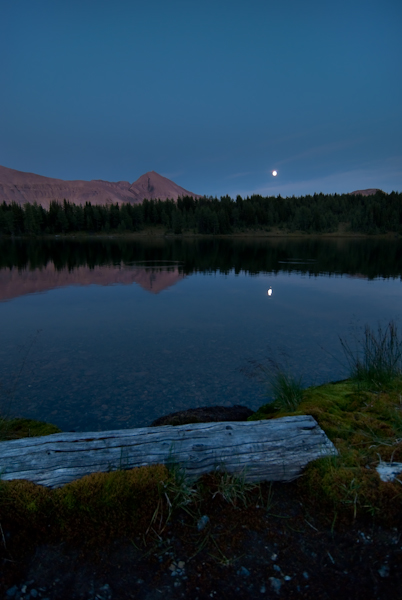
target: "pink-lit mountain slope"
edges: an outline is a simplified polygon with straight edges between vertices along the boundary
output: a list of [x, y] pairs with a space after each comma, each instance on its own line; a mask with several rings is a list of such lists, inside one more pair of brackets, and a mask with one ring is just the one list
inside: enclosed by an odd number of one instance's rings
[[146, 199], [176, 199], [180, 196], [192, 196], [196, 198], [202, 197], [179, 186], [170, 180], [153, 171], [148, 172], [131, 184], [125, 181], [111, 182], [100, 180], [84, 181], [80, 180], [72, 181], [67, 181], [59, 179], [54, 179], [31, 173], [23, 172], [0, 166], [0, 202], [23, 204], [36, 202], [47, 209], [52, 199], [61, 202], [65, 199], [73, 203], [82, 205], [88, 202], [99, 205], [115, 203], [139, 203]]

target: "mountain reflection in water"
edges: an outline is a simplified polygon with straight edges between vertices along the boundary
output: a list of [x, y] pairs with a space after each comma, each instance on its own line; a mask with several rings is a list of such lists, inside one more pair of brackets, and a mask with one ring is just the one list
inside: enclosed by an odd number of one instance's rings
[[0, 411], [52, 422], [64, 430], [90, 431], [145, 426], [162, 415], [192, 407], [242, 404], [254, 409], [266, 402], [266, 388], [256, 376], [269, 357], [289, 368], [297, 376], [302, 375], [307, 386], [347, 376], [338, 337], [348, 338], [351, 324], [376, 326], [379, 321], [402, 318], [402, 244], [400, 240], [358, 239], [184, 239], [128, 240], [122, 239], [61, 239], [55, 240], [0, 240]]
[[104, 286], [120, 284], [125, 285], [138, 284], [146, 291], [157, 294], [180, 281], [185, 276], [179, 272], [177, 267], [164, 268], [152, 267], [106, 266], [96, 266], [92, 268], [85, 266], [80, 266], [70, 270], [66, 269], [56, 269], [54, 263], [49, 263], [44, 267], [33, 270], [25, 269], [19, 270], [15, 267], [0, 270], [0, 302], [28, 294], [45, 292], [55, 288], [70, 286], [78, 286], [97, 285]]

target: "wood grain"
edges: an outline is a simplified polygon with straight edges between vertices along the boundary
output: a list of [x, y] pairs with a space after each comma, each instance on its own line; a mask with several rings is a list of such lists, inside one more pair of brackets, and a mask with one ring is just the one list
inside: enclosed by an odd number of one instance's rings
[[205, 473], [218, 469], [225, 470], [230, 473], [244, 474], [246, 481], [289, 481], [299, 476], [307, 463], [317, 458], [338, 454], [335, 448], [312, 416], [296, 416], [259, 421], [205, 423], [96, 432], [60, 433], [47, 436], [0, 442], [0, 476], [2, 480], [24, 479], [50, 487], [58, 487], [91, 473], [133, 468], [145, 465], [174, 463], [184, 468], [187, 476], [193, 481]]

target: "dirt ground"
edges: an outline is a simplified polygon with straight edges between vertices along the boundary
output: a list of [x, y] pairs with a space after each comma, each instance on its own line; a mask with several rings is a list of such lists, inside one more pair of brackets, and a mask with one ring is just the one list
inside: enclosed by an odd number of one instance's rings
[[357, 518], [347, 523], [331, 522], [330, 516], [318, 520], [300, 497], [297, 483], [266, 485], [264, 506], [260, 505], [261, 496], [252, 496], [248, 506], [234, 507], [218, 496], [212, 497], [200, 507], [198, 514], [179, 511], [161, 533], [149, 535], [145, 546], [143, 539], [108, 539], [94, 547], [83, 543], [78, 546], [44, 540], [27, 545], [22, 553], [12, 543], [18, 532], [0, 530], [0, 593], [2, 598], [38, 598], [53, 600], [95, 600], [130, 599], [143, 600], [187, 598], [201, 600], [213, 598], [232, 599], [299, 598], [361, 600], [402, 598], [402, 536], [397, 528], [387, 528], [373, 522]]

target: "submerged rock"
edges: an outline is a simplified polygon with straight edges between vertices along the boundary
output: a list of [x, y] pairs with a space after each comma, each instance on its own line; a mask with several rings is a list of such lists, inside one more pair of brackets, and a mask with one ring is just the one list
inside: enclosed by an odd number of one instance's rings
[[245, 406], [239, 405], [235, 405], [231, 407], [217, 406], [196, 408], [175, 412], [159, 418], [152, 422], [150, 426], [173, 425], [182, 425], [192, 423], [198, 423], [230, 421], [245, 421], [250, 416], [254, 414], [252, 410]]

